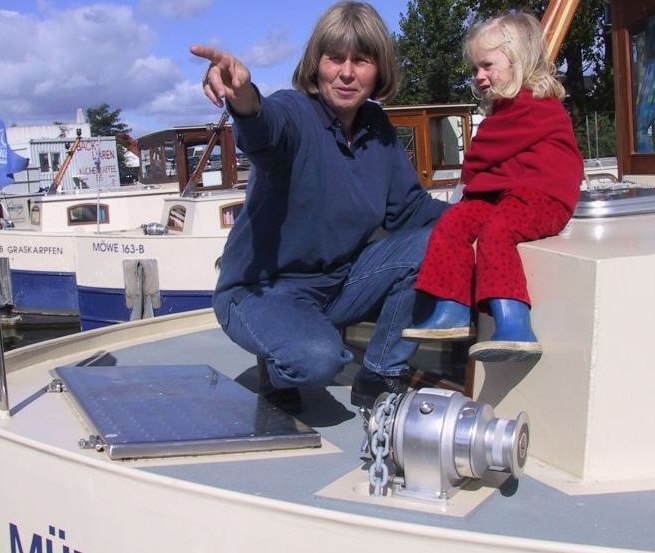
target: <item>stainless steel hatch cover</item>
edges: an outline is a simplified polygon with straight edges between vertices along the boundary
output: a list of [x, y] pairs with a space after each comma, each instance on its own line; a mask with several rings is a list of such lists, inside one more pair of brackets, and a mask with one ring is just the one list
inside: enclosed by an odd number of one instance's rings
[[582, 191], [573, 216], [579, 218], [616, 217], [615, 216], [649, 213], [655, 212], [655, 188], [637, 187], [619, 187], [615, 187]]
[[316, 447], [321, 445], [320, 434], [300, 421], [277, 409], [256, 394], [207, 365], [158, 365], [154, 366], [108, 366], [58, 367], [54, 372], [64, 383], [69, 396], [94, 433], [98, 434], [105, 444], [105, 448], [112, 459], [127, 459], [256, 451]]

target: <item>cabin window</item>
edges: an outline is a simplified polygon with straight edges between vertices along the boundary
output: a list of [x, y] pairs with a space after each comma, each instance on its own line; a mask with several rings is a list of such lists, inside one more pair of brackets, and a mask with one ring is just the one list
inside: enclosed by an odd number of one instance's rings
[[177, 169], [175, 151], [175, 143], [169, 140], [164, 143], [165, 160], [165, 170], [167, 176], [172, 177], [177, 175]]
[[39, 156], [39, 160], [40, 172], [45, 173], [50, 172], [50, 168], [49, 157], [48, 153], [40, 153]]
[[229, 228], [233, 226], [244, 205], [243, 202], [227, 205], [220, 208], [220, 223], [222, 228]]
[[41, 222], [40, 217], [40, 208], [38, 205], [34, 205], [30, 210], [30, 220], [31, 224], [36, 225], [40, 225]]
[[151, 172], [150, 151], [147, 149], [140, 149], [140, 164], [142, 175], [142, 179], [146, 180], [151, 177]]
[[172, 230], [176, 230], [180, 231], [183, 230], [186, 214], [186, 207], [178, 205], [174, 205], [169, 211], [167, 222], [167, 227]]
[[412, 126], [398, 126], [396, 129], [397, 135], [400, 141], [403, 146], [408, 158], [416, 170], [417, 169], [416, 160], [416, 128]]
[[59, 170], [60, 164], [60, 154], [57, 152], [51, 154], [52, 167], [52, 171], [55, 172]]
[[637, 32], [632, 35], [632, 52], [633, 96], [635, 115], [635, 153], [655, 153], [654, 133], [655, 127], [655, 14], [646, 19], [645, 27], [641, 32]]
[[446, 167], [459, 167], [463, 161], [464, 150], [463, 131], [463, 125], [461, 117], [453, 116], [442, 118], [430, 118], [430, 125], [431, 141], [433, 152], [432, 158], [433, 169], [437, 170]]
[[155, 179], [164, 179], [168, 176], [166, 154], [165, 146], [162, 144], [150, 148], [149, 153], [149, 176]]
[[[105, 204], [90, 204], [79, 204], [68, 208], [68, 225], [74, 225], [96, 223], [104, 224], [109, 222], [109, 207]], [[99, 209], [99, 222], [98, 219], [98, 207]]]
[[430, 141], [432, 152], [432, 180], [437, 181], [449, 179], [456, 179], [460, 177], [464, 153], [463, 119], [458, 116], [450, 116], [446, 117], [431, 117], [429, 123]]

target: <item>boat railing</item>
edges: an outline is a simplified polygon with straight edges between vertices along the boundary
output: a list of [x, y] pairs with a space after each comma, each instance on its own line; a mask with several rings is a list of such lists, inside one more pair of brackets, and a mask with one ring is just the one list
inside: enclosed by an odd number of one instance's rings
[[10, 415], [7, 384], [6, 371], [4, 360], [4, 350], [2, 338], [2, 330], [0, 324], [0, 418], [5, 418], [10, 416]]
[[166, 188], [167, 184], [172, 188], [177, 187], [177, 181], [170, 181], [170, 183], [148, 184], [137, 182], [124, 185], [116, 185], [100, 188], [93, 187], [85, 188], [63, 189], [57, 191], [55, 195], [59, 197], [74, 196], [84, 194], [101, 194], [142, 190], [145, 191]]
[[189, 179], [181, 195], [185, 197], [191, 196], [195, 190], [209, 159], [214, 147], [218, 143], [220, 135], [224, 128], [229, 118], [229, 112], [224, 110], [218, 123], [215, 127], [197, 165]]

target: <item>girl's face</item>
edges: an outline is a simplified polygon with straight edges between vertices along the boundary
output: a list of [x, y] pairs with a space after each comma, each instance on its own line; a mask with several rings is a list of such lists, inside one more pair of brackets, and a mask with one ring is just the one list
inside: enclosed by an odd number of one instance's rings
[[499, 48], [488, 50], [480, 48], [477, 43], [472, 43], [470, 50], [475, 88], [484, 96], [492, 87], [497, 90], [502, 89], [511, 81], [513, 74], [513, 70], [510, 61], [503, 51]]

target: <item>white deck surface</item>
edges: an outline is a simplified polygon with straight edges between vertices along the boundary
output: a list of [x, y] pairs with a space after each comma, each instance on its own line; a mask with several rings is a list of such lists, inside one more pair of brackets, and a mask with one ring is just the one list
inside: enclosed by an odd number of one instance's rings
[[[155, 477], [152, 485], [180, 487], [198, 498], [227, 491], [237, 512], [243, 502], [261, 501], [284, 513], [299, 506], [297, 521], [304, 520], [305, 507], [320, 520], [338, 520], [345, 539], [353, 525], [367, 527], [374, 537], [362, 532], [361, 537], [376, 550], [392, 550], [405, 544], [414, 551], [432, 550], [446, 538], [454, 540], [448, 551], [516, 550], [533, 551], [586, 551], [572, 544], [655, 551], [655, 491], [617, 491], [627, 487], [605, 485], [597, 494], [591, 486], [583, 495], [568, 495], [534, 477], [541, 474], [574, 484], [576, 480], [529, 459], [527, 473], [518, 481], [510, 480], [499, 490], [459, 491], [452, 504], [485, 499], [464, 517], [453, 508], [381, 498], [372, 500], [364, 494], [367, 478], [359, 449], [363, 436], [361, 420], [349, 402], [349, 386], [354, 364], [329, 388], [303, 393], [305, 409], [298, 419], [322, 433], [323, 448], [289, 452], [236, 454], [124, 462], [110, 461], [104, 453], [78, 449], [77, 440], [89, 435], [64, 394], [45, 394], [29, 402], [29, 398], [50, 381], [48, 369], [61, 364], [87, 364], [95, 354], [100, 365], [209, 364], [248, 388], [254, 388], [256, 380], [255, 358], [232, 344], [205, 313], [200, 319], [191, 314], [182, 318], [162, 318], [152, 342], [138, 343], [147, 325], [128, 323], [117, 342], [109, 329], [9, 353], [11, 418], [0, 421], [0, 485], [5, 489], [18, 481], [33, 481], [38, 489], [2, 503], [0, 543], [7, 543], [7, 521], [17, 524], [25, 549], [33, 532], [47, 535], [48, 524], [66, 528], [70, 546], [82, 551], [100, 551], [100, 537], [116, 551], [126, 543], [98, 529], [100, 512], [118, 513], [117, 525], [131, 522], [123, 519], [135, 508], [147, 521], [129, 529], [130, 534], [148, 536], [150, 546], [132, 542], [131, 551], [177, 551], [181, 549], [152, 548], [153, 533], [169, 544], [175, 543], [172, 533], [191, 531], [196, 523], [209, 533], [204, 517], [215, 518], [217, 526], [226, 515], [218, 506], [205, 506], [200, 515], [178, 512], [187, 501], [185, 493], [179, 491], [180, 503], [152, 505], [134, 491]], [[117, 488], [115, 498], [101, 486], [103, 475], [118, 474], [134, 482], [124, 490]], [[273, 551], [288, 542], [288, 527], [280, 522], [281, 533], [257, 537]], [[52, 466], [55, 472], [28, 471], [19, 460], [30, 451], [43, 459], [35, 467]], [[284, 546], [287, 551], [330, 551], [329, 543], [317, 543], [315, 548], [306, 543]], [[256, 508], [247, 526], [253, 534], [271, 525], [271, 519], [258, 519]], [[73, 494], [77, 523], [67, 519], [70, 508], [60, 508], [64, 492]], [[234, 535], [219, 551], [251, 551], [234, 545]], [[335, 488], [344, 479], [358, 484]], [[338, 544], [340, 530], [329, 530]], [[63, 348], [67, 340], [72, 340], [72, 350]], [[64, 461], [74, 467], [56, 469]], [[236, 542], [251, 543], [244, 535]], [[397, 527], [393, 536], [386, 536], [387, 531]], [[465, 534], [448, 534], [454, 530], [464, 530]], [[384, 541], [384, 547], [374, 543], [377, 538]], [[421, 534], [431, 538], [414, 541]], [[205, 551], [201, 546], [186, 551]], [[82, 467], [77, 478], [74, 466]]]

